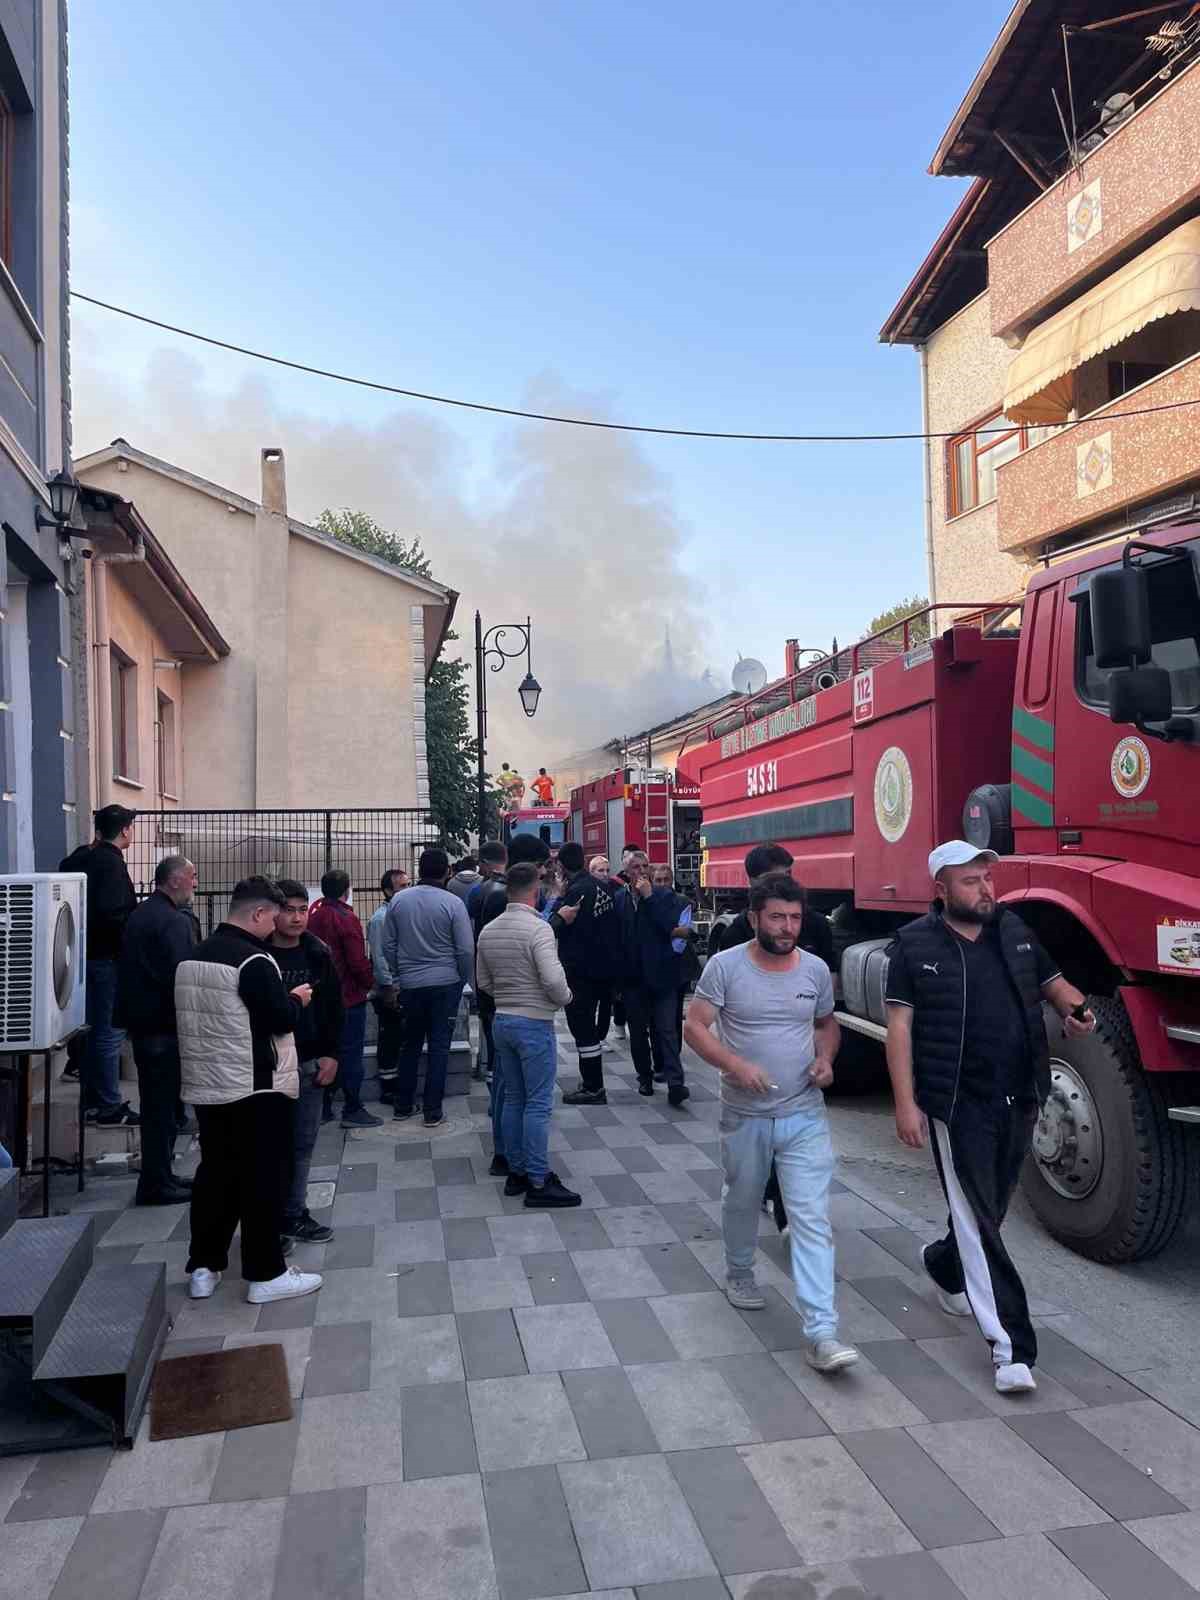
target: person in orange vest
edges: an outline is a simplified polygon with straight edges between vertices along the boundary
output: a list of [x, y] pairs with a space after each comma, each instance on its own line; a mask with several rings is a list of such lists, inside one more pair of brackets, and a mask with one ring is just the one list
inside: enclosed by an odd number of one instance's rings
[[539, 804], [543, 806], [552, 806], [555, 802], [555, 780], [547, 774], [546, 769], [543, 767], [539, 769], [538, 776], [533, 779], [531, 786], [535, 793]]

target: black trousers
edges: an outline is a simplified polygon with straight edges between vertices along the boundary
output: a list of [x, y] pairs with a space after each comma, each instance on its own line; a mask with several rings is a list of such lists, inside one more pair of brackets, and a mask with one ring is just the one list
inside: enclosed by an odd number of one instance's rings
[[1037, 1107], [1004, 1099], [992, 1104], [960, 1095], [951, 1124], [929, 1121], [936, 1165], [950, 1211], [947, 1236], [926, 1248], [926, 1265], [936, 1284], [949, 1294], [966, 1293], [980, 1331], [989, 1342], [996, 1365], [1017, 1362], [1032, 1366], [1037, 1357], [1037, 1344], [1023, 1283], [1001, 1237], [1001, 1228], [1031, 1142]]
[[381, 1091], [389, 1090], [394, 1087], [403, 1040], [403, 1014], [399, 1007], [386, 1005], [377, 999], [372, 1001], [378, 1022], [377, 1043], [377, 1070]]
[[284, 1273], [284, 1261], [280, 1239], [286, 1195], [292, 1173], [294, 1102], [278, 1092], [264, 1092], [227, 1104], [195, 1107], [199, 1130], [201, 1162], [195, 1178], [191, 1206], [191, 1245], [186, 1270], [225, 1271], [234, 1231], [241, 1225], [242, 1276], [249, 1282], [268, 1281]]
[[481, 1077], [495, 1069], [495, 1045], [493, 1031], [493, 1024], [496, 1012], [495, 1000], [491, 996], [482, 992], [477, 992], [477, 1010], [480, 1026], [477, 1076]]
[[613, 987], [609, 980], [592, 980], [577, 972], [567, 973], [573, 999], [564, 1012], [567, 1024], [578, 1049], [581, 1086], [587, 1090], [600, 1090], [604, 1085], [601, 1044], [607, 1032], [607, 1018], [611, 1010]]
[[131, 1039], [138, 1080], [141, 1123], [141, 1169], [137, 1187], [137, 1199], [142, 1202], [159, 1197], [173, 1182], [172, 1162], [177, 1131], [177, 1116], [180, 1091], [180, 1061], [177, 1036], [162, 1034], [134, 1034]]
[[652, 990], [644, 986], [626, 986], [623, 991], [631, 1056], [639, 1080], [651, 1081], [656, 1070], [664, 1075], [669, 1089], [683, 1086], [684, 1080], [679, 1039], [676, 1032], [677, 992], [674, 988]]

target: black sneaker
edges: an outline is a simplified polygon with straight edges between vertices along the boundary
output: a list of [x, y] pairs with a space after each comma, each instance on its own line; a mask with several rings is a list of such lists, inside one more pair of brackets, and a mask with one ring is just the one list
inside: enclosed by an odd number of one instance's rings
[[502, 1155], [497, 1154], [492, 1159], [489, 1169], [489, 1175], [494, 1177], [509, 1176], [510, 1168], [507, 1158]]
[[526, 1193], [529, 1188], [529, 1181], [526, 1175], [522, 1173], [510, 1172], [504, 1186], [503, 1193], [506, 1197], [514, 1197]]
[[425, 1115], [423, 1119], [423, 1125], [425, 1129], [435, 1129], [445, 1124], [447, 1120], [444, 1114], [440, 1112], [433, 1116]]
[[655, 1091], [652, 1079], [644, 1078], [639, 1078], [637, 1088], [640, 1095], [649, 1097], [654, 1095]]
[[123, 1102], [120, 1106], [109, 1110], [97, 1111], [86, 1119], [101, 1127], [136, 1127], [141, 1125], [140, 1115], [127, 1104]]
[[607, 1105], [606, 1091], [602, 1088], [598, 1089], [587, 1089], [582, 1086], [576, 1090], [562, 1095], [563, 1104], [571, 1106]]
[[344, 1110], [341, 1120], [341, 1126], [349, 1128], [357, 1128], [381, 1126], [383, 1119], [367, 1111], [362, 1105], [352, 1110]]
[[679, 1086], [669, 1089], [668, 1094], [668, 1103], [675, 1108], [681, 1105], [690, 1098], [690, 1090], [685, 1086]]
[[329, 1241], [333, 1236], [333, 1228], [320, 1223], [306, 1210], [296, 1222], [286, 1220], [283, 1226], [282, 1233], [285, 1238], [304, 1243], [321, 1243]]
[[667, 1076], [665, 1072], [655, 1071], [653, 1074], [653, 1081], [656, 1083], [667, 1083]]
[[392, 1120], [401, 1121], [411, 1120], [415, 1114], [415, 1107], [410, 1107], [406, 1109], [396, 1106], [393, 1111], [393, 1116]]
[[527, 1183], [524, 1204], [526, 1208], [564, 1208], [580, 1206], [582, 1202], [582, 1197], [564, 1186], [553, 1171], [547, 1173], [544, 1183], [539, 1186]]

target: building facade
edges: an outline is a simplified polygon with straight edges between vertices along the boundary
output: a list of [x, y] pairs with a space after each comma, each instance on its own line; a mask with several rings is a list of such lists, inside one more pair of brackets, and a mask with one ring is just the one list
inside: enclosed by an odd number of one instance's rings
[[87, 800], [86, 654], [83, 645], [83, 567], [77, 544], [61, 536], [50, 515], [47, 480], [69, 464], [71, 446], [67, 284], [67, 91], [66, 8], [54, 0], [4, 0], [0, 10], [0, 517], [4, 536], [4, 565], [0, 575], [0, 871], [52, 870], [78, 840], [80, 812]]
[[[928, 443], [926, 525], [932, 598], [965, 604], [1019, 593], [1032, 566], [1091, 541], [1114, 540], [1197, 509], [1200, 457], [1192, 403], [1200, 400], [1200, 20], [1189, 3], [1130, 17], [1123, 0], [1019, 0], [934, 155], [931, 173], [975, 180], [882, 330], [883, 340], [912, 344], [920, 354], [925, 420]], [[1074, 134], [1065, 138], [1055, 99]]]
[[[75, 463], [85, 493], [132, 506], [227, 649], [215, 658], [164, 650], [179, 666], [153, 670], [153, 694], [170, 699], [175, 684], [187, 707], [186, 736], [178, 748], [174, 794], [186, 808], [422, 807], [429, 804], [424, 711], [425, 679], [441, 648], [457, 597], [453, 590], [353, 549], [288, 515], [283, 452], [272, 448], [262, 452], [262, 501], [255, 502], [120, 441]], [[105, 774], [126, 804], [151, 805], [145, 755], [139, 773]], [[130, 656], [111, 615], [110, 703], [119, 704], [112, 676]], [[134, 566], [113, 568], [115, 583], [129, 583]], [[141, 703], [143, 718], [154, 717], [148, 684]]]

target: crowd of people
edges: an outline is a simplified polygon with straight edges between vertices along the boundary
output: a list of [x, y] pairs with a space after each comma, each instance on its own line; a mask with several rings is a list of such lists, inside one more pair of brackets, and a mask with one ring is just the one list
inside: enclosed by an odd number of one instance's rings
[[[465, 990], [477, 996], [480, 1075], [489, 1081], [493, 1176], [530, 1209], [581, 1205], [548, 1161], [560, 1053], [554, 1019], [562, 1011], [578, 1057], [578, 1081], [561, 1087], [565, 1106], [606, 1105], [604, 1061], [611, 1026], [625, 1030], [638, 1093], [651, 1098], [663, 1084], [670, 1108], [687, 1104], [682, 1042], [720, 1074], [725, 1295], [744, 1312], [766, 1305], [754, 1272], [760, 1216], [768, 1197], [789, 1237], [792, 1278], [811, 1365], [828, 1374], [855, 1364], [858, 1352], [839, 1339], [829, 1193], [836, 1160], [824, 1100], [839, 1050], [830, 923], [809, 905], [786, 848], [757, 845], [746, 859], [747, 909], [715, 933], [701, 971], [691, 904], [675, 890], [670, 870], [628, 846], [618, 867], [568, 841], [554, 858], [544, 839], [523, 833], [454, 865], [439, 847], [422, 852], [415, 885], [401, 867], [382, 874], [382, 903], [363, 930], [344, 870], [327, 870], [315, 902], [299, 880], [247, 877], [234, 888], [224, 921], [204, 940], [191, 909], [197, 869], [177, 853], [157, 864], [153, 892], [139, 904], [124, 863], [136, 816], [116, 805], [97, 812], [95, 840], [63, 864], [88, 875], [88, 1042], [79, 1067], [89, 1116], [104, 1126], [142, 1126], [137, 1205], [190, 1203], [189, 1294], [200, 1300], [214, 1293], [239, 1225], [247, 1299], [258, 1304], [319, 1290], [322, 1277], [285, 1264], [293, 1245], [333, 1236], [306, 1206], [313, 1146], [340, 1089], [345, 1129], [380, 1126], [363, 1099], [366, 1005], [377, 1013], [379, 1096], [394, 1121], [442, 1127], [450, 1046]], [[902, 927], [889, 952], [887, 1051], [900, 1140], [917, 1149], [929, 1141], [950, 1211], [946, 1236], [926, 1246], [921, 1262], [947, 1315], [974, 1317], [991, 1350], [999, 1393], [1033, 1390], [1037, 1344], [1023, 1285], [1000, 1233], [1049, 1075], [1044, 1002], [1073, 1034], [1090, 1032], [1096, 1020], [1021, 920], [995, 903], [991, 853], [954, 839], [931, 853], [934, 910]], [[195, 1110], [201, 1157], [194, 1184], [174, 1173], [174, 1145], [188, 1106]], [[140, 1113], [119, 1097], [119, 1054], [127, 1030], [138, 1073]]]

